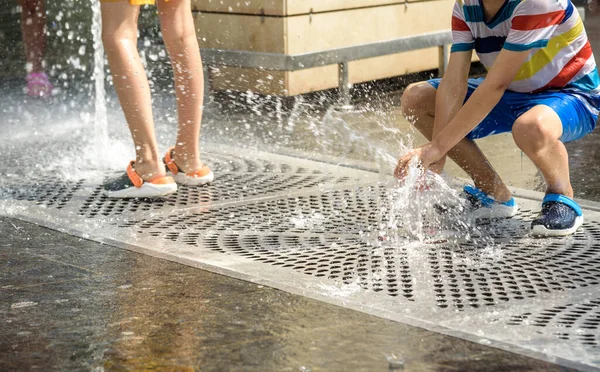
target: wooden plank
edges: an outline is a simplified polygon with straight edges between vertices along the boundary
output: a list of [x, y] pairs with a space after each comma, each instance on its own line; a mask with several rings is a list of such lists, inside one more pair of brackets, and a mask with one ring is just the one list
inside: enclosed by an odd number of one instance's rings
[[201, 48], [214, 48], [263, 52], [282, 53], [287, 53], [284, 40], [286, 32], [284, 27], [286, 22], [286, 18], [267, 17], [263, 19], [257, 16], [245, 15], [210, 13], [203, 13], [195, 12], [194, 17], [197, 34]]
[[[431, 48], [422, 50], [403, 53], [390, 56], [385, 56], [358, 61], [351, 62], [349, 67], [350, 71], [349, 78], [352, 84], [386, 78], [394, 76], [398, 76], [420, 71], [437, 68], [437, 48]], [[337, 66], [328, 66], [318, 68], [303, 70], [289, 73], [288, 90], [288, 95], [292, 96], [309, 92], [335, 88], [338, 88], [338, 73]]]
[[407, 8], [403, 5], [393, 5], [382, 7], [360, 9], [281, 18], [275, 17], [263, 17], [247, 15], [210, 13], [195, 13], [195, 20], [198, 36], [202, 47], [294, 54], [386, 40], [429, 32], [445, 30], [450, 28], [451, 11], [454, 4], [453, 0], [438, 0], [411, 4]]
[[[277, 71], [261, 71], [249, 69], [226, 67], [217, 67], [217, 73], [211, 75], [212, 87], [217, 90], [228, 90], [245, 91], [250, 90], [257, 93], [290, 96], [311, 92], [329, 89], [338, 88], [338, 70], [337, 65], [333, 65], [285, 73]], [[403, 75], [424, 70], [437, 68], [437, 47], [422, 50], [352, 62], [350, 64], [350, 83], [356, 83]]]
[[273, 16], [283, 16], [287, 15], [285, 10], [286, 6], [286, 0], [202, 0], [192, 0], [192, 8], [194, 11], [209, 12], [231, 13], [255, 15], [263, 14]]
[[394, 4], [402, 4], [406, 2], [403, 0], [324, 0], [288, 0], [287, 5], [287, 15], [297, 15], [313, 13], [329, 12], [339, 10], [345, 10], [372, 7], [376, 7]]
[[257, 70], [223, 66], [218, 66], [211, 69], [211, 88], [219, 91], [228, 90], [240, 91], [244, 92], [249, 90], [253, 92], [268, 95], [272, 95], [289, 96], [288, 87], [288, 72], [278, 71], [263, 71]]
[[[294, 54], [369, 43], [442, 30], [450, 28], [453, 0], [437, 0], [424, 2], [359, 9], [280, 18], [229, 14], [202, 13], [195, 16], [202, 47]], [[336, 65], [311, 69], [290, 72], [254, 71], [246, 69], [227, 67], [219, 67], [219, 74], [213, 75], [213, 88], [218, 89], [250, 90], [264, 94], [291, 95], [338, 87], [338, 70]], [[437, 47], [395, 55], [350, 62], [350, 83], [356, 83], [438, 68], [438, 52]]]
[[300, 16], [288, 17], [286, 29], [288, 33], [287, 48], [289, 54], [303, 53], [341, 47], [387, 40], [430, 32], [448, 30], [451, 26], [451, 15], [454, 4], [454, 0], [437, 0], [410, 4], [407, 8], [403, 4], [316, 14], [311, 16], [306, 15]]
[[[192, 6], [194, 10], [205, 12], [212, 12], [246, 14], [257, 15], [263, 14], [270, 16], [287, 16], [314, 13], [328, 12], [330, 11], [370, 7], [374, 7], [393, 4], [402, 4], [406, 0], [243, 0], [212, 0], [208, 1], [204, 0], [192, 0]], [[422, 0], [408, 0], [411, 1], [424, 1]]]
[[333, 65], [290, 72], [288, 76], [287, 87], [287, 95], [292, 96], [300, 94], [328, 89], [338, 87], [338, 65]]
[[373, 58], [351, 62], [349, 66], [349, 77], [352, 84], [356, 83], [404, 75], [416, 72], [438, 68], [438, 48], [431, 48], [392, 55]]

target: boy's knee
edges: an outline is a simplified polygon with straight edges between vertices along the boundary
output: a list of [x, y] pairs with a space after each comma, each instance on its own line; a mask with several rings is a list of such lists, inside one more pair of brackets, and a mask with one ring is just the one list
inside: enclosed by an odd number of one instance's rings
[[516, 144], [522, 149], [539, 149], [559, 139], [560, 135], [552, 125], [550, 125], [543, 115], [529, 114], [517, 119], [513, 126], [512, 134]]
[[427, 82], [420, 82], [409, 85], [405, 90], [401, 98], [401, 106], [403, 114], [407, 116], [416, 114], [423, 111], [428, 114], [434, 115], [435, 105], [436, 89]]

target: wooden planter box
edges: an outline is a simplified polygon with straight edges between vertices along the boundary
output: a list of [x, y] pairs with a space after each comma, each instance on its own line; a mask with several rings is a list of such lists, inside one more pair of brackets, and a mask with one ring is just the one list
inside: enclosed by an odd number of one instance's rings
[[[193, 0], [192, 3], [193, 10], [199, 11], [242, 14], [278, 16], [289, 16], [352, 9], [404, 3], [404, 1], [394, 0], [249, 0], [242, 1], [240, 0]], [[411, 0], [408, 2], [413, 2], [416, 0]]]
[[[198, 0], [193, 3], [195, 19], [201, 47], [287, 54], [296, 54], [375, 42], [449, 29], [454, 0], [440, 0], [409, 2], [393, 0], [279, 0]], [[338, 87], [338, 69], [337, 65], [290, 72], [261, 70], [216, 66], [211, 69], [212, 88], [219, 90], [229, 89], [288, 96]], [[439, 59], [437, 47], [422, 50], [350, 62], [349, 67], [351, 84], [437, 68]]]

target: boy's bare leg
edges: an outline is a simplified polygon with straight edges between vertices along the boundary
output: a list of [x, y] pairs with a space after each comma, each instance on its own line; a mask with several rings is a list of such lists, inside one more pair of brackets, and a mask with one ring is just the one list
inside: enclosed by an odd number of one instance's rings
[[191, 10], [190, 0], [159, 0], [158, 5], [162, 32], [165, 44], [170, 56], [174, 72], [176, 93], [178, 105], [178, 115], [179, 125], [173, 160], [183, 171], [188, 172], [199, 170], [203, 166], [200, 160], [199, 141], [203, 104], [204, 83], [203, 68]]
[[546, 193], [561, 194], [573, 198], [573, 190], [570, 181], [568, 158], [567, 151], [563, 143], [559, 140], [562, 134], [563, 129], [561, 120], [554, 110], [544, 105], [537, 105], [518, 118], [514, 124], [512, 133], [516, 144], [532, 161], [543, 175], [547, 186]]
[[127, 1], [102, 3], [103, 42], [109, 62], [114, 84], [132, 136], [136, 151], [136, 171], [144, 180], [148, 180], [165, 175], [165, 169], [158, 152], [157, 143], [154, 132], [154, 125], [152, 115], [150, 90], [148, 82], [137, 48], [137, 21], [139, 13], [139, 6], [133, 6]]
[[45, 31], [46, 23], [45, 0], [22, 0], [21, 26], [27, 62], [31, 69], [29, 72], [43, 72], [43, 63], [45, 44]]
[[[500, 202], [508, 201], [511, 197], [511, 193], [475, 142], [465, 138], [458, 143], [448, 154], [472, 179], [476, 187], [493, 196]], [[411, 122], [427, 139], [431, 140], [433, 136], [435, 116], [436, 89], [428, 83], [424, 82], [411, 85], [406, 90], [402, 98], [402, 109], [404, 114]], [[438, 173], [442, 171], [445, 161], [443, 160], [430, 169]]]

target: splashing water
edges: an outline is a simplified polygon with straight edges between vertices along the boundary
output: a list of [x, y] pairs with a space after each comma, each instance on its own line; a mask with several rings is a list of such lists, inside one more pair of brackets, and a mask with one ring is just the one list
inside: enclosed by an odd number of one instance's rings
[[314, 210], [309, 214], [303, 214], [301, 210], [295, 211], [295, 216], [290, 218], [290, 222], [294, 225], [295, 228], [300, 229], [312, 229], [318, 227], [322, 227], [325, 221], [325, 217], [320, 213]]
[[322, 293], [329, 297], [338, 297], [347, 298], [360, 292], [363, 288], [360, 283], [360, 279], [358, 278], [353, 281], [349, 283], [345, 283], [337, 281], [333, 284], [318, 283], [317, 287]]
[[95, 86], [94, 120], [93, 119], [95, 137], [97, 140], [96, 148], [97, 158], [97, 167], [103, 171], [106, 167], [103, 161], [106, 157], [109, 148], [108, 139], [108, 126], [106, 102], [105, 81], [105, 75], [104, 50], [102, 42], [102, 22], [101, 17], [100, 2], [95, 0], [91, 0], [92, 6], [92, 29], [94, 56], [94, 61], [93, 78]]
[[[314, 126], [313, 131], [320, 139], [325, 151], [342, 153], [344, 158], [355, 158], [375, 161], [380, 172], [384, 178], [383, 183], [385, 191], [380, 197], [380, 208], [378, 217], [377, 240], [393, 243], [400, 241], [417, 241], [421, 243], [451, 243], [461, 241], [473, 241], [488, 247], [493, 245], [493, 240], [475, 224], [474, 220], [466, 213], [465, 202], [448, 182], [446, 178], [431, 171], [424, 172], [418, 165], [418, 159], [413, 159], [407, 175], [402, 181], [390, 179], [399, 157], [413, 149], [414, 137], [398, 128], [392, 120], [370, 110], [341, 111], [335, 108], [330, 108], [325, 115], [320, 127]], [[445, 213], [439, 213], [444, 208]]]
[[347, 158], [363, 161], [375, 161], [381, 174], [391, 174], [396, 164], [399, 155], [408, 152], [413, 146], [413, 137], [403, 132], [392, 123], [389, 117], [380, 112], [367, 109], [359, 109], [351, 111], [345, 110], [340, 110], [336, 107], [330, 107], [325, 114], [319, 126], [313, 124], [312, 131], [319, 138], [324, 151], [338, 153]]

